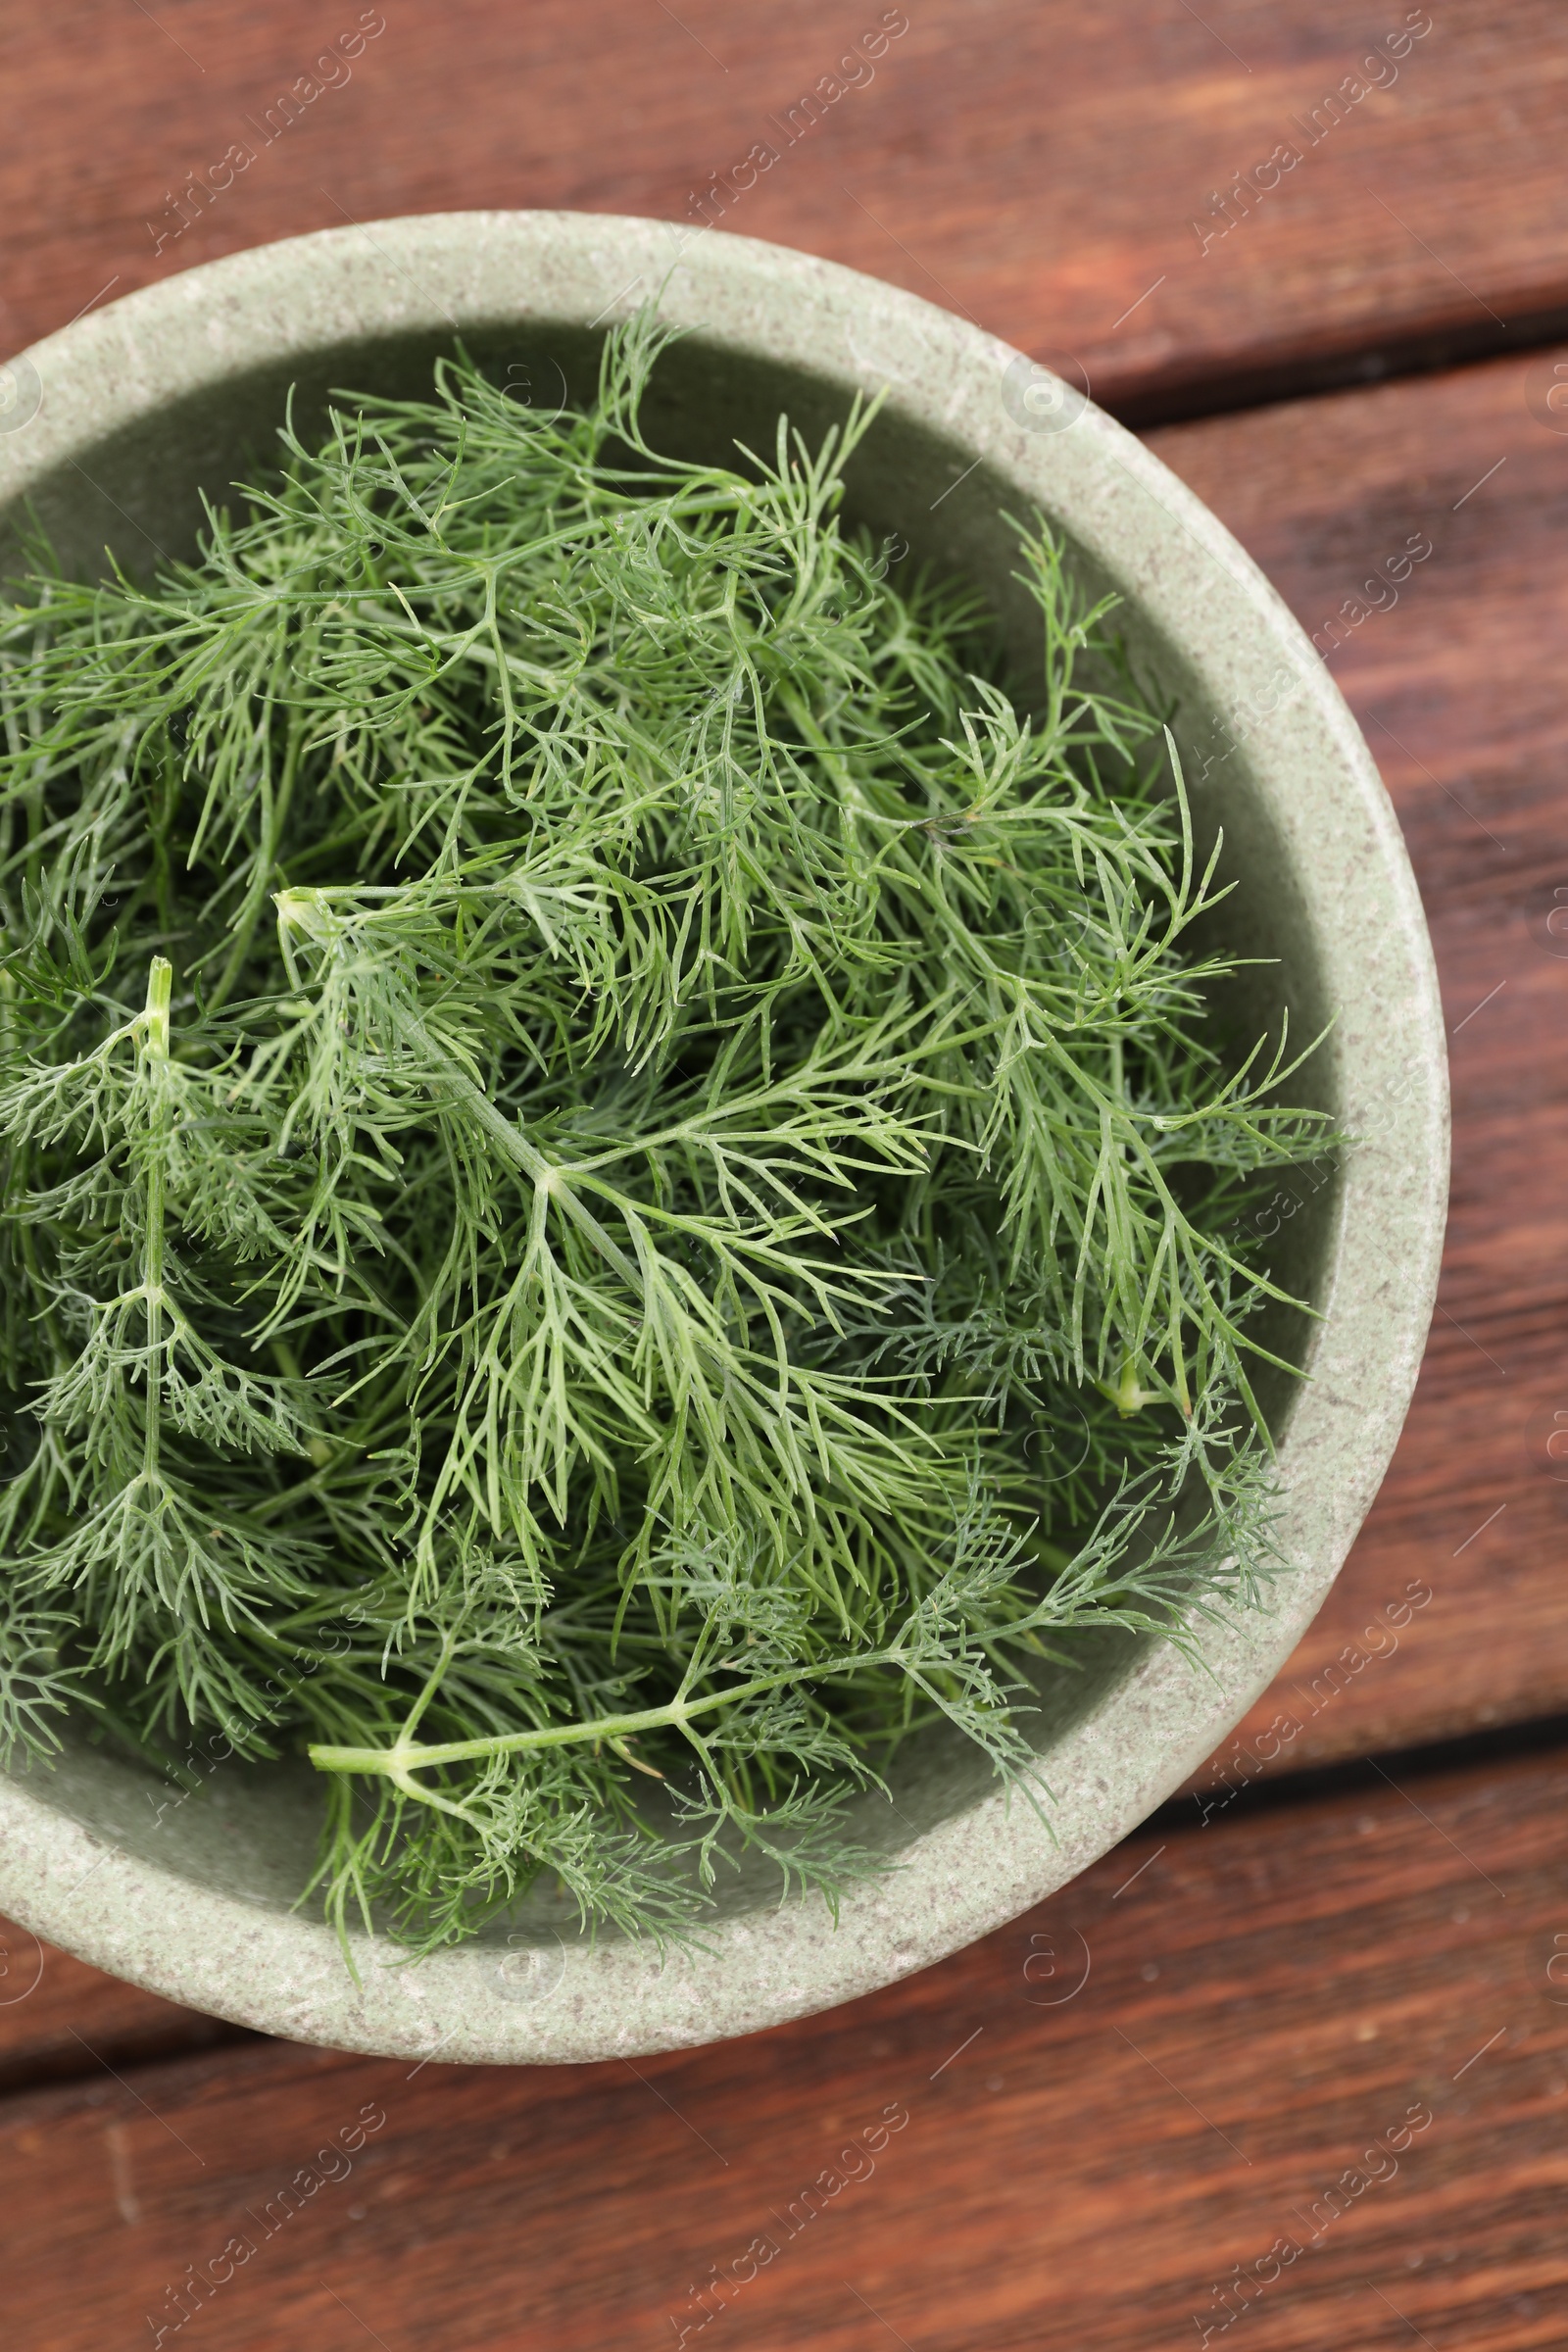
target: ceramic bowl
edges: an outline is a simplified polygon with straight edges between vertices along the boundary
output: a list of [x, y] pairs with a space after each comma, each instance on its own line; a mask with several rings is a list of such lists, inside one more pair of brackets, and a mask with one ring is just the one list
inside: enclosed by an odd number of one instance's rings
[[1279, 1203], [1276, 1268], [1318, 1311], [1281, 1334], [1310, 1378], [1276, 1382], [1265, 1399], [1278, 1441], [1284, 1560], [1267, 1605], [1202, 1628], [1200, 1669], [1161, 1642], [1099, 1638], [1042, 1685], [1035, 1728], [1053, 1799], [1046, 1820], [1004, 1797], [974, 1751], [933, 1736], [900, 1758], [890, 1803], [867, 1799], [861, 1829], [898, 1866], [846, 1897], [836, 1926], [818, 1902], [787, 1901], [743, 1876], [724, 1887], [703, 1949], [666, 1957], [608, 1935], [589, 1942], [544, 1890], [481, 1941], [409, 1966], [390, 1945], [363, 1942], [357, 1983], [319, 1917], [292, 1906], [313, 1851], [319, 1788], [306, 1767], [221, 1765], [189, 1802], [136, 1766], [74, 1738], [58, 1763], [0, 1780], [0, 1908], [56, 1944], [158, 1993], [277, 2034], [379, 2053], [484, 2062], [592, 2060], [732, 2036], [853, 1998], [935, 1961], [1036, 1904], [1122, 1838], [1200, 1764], [1279, 1669], [1326, 1594], [1385, 1472], [1415, 1380], [1437, 1278], [1447, 1170], [1445, 1039], [1429, 940], [1398, 828], [1366, 747], [1311, 644], [1239, 544], [1158, 461], [1072, 386], [949, 312], [836, 266], [741, 237], [600, 216], [478, 213], [408, 219], [294, 239], [186, 271], [85, 317], [0, 375], [0, 529], [32, 508], [72, 565], [95, 572], [106, 544], [133, 569], [193, 549], [201, 486], [217, 494], [270, 453], [290, 386], [307, 423], [332, 386], [422, 391], [434, 357], [460, 337], [523, 398], [552, 405], [587, 391], [605, 325], [652, 294], [691, 332], [661, 364], [651, 407], [653, 437], [693, 455], [770, 441], [779, 409], [814, 436], [860, 391], [888, 396], [850, 478], [854, 515], [982, 585], [1005, 632], [1024, 632], [1004, 511], [1043, 510], [1087, 576], [1119, 591], [1135, 659], [1171, 696], [1197, 817], [1239, 885], [1217, 923], [1228, 944], [1273, 961], [1247, 974], [1237, 1008], [1253, 1031], [1287, 1004], [1298, 1037], [1335, 1020], [1309, 1084], [1356, 1141], [1330, 1181], [1303, 1181]]

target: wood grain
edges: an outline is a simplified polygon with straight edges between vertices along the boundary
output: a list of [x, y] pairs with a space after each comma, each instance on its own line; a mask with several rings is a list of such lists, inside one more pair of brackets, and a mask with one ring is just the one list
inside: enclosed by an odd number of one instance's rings
[[[856, 2352], [898, 2340], [919, 2352], [1069, 2344], [1079, 2352], [1165, 2352], [1224, 2320], [1223, 2286], [1255, 2299], [1248, 2339], [1267, 2352], [1429, 2344], [1508, 2352], [1562, 2343], [1568, 2262], [1560, 2229], [1568, 2108], [1568, 1752], [1458, 1775], [1141, 1835], [1037, 1912], [933, 1971], [818, 2020], [687, 2056], [571, 2070], [412, 2069], [265, 2042], [26, 2094], [0, 2105], [0, 2212], [28, 2256], [7, 2278], [9, 2339], [32, 2352], [84, 2352], [157, 2338], [222, 2352], [344, 2352], [372, 2340], [391, 2352], [583, 2352], [667, 2344]], [[174, 2333], [176, 2282], [208, 2268], [233, 2236], [253, 2247]]]
[[[1568, 899], [1568, 434], [1542, 420], [1549, 386], [1568, 379], [1568, 348], [1173, 429], [1152, 444], [1241, 537], [1304, 623], [1327, 645], [1336, 614], [1345, 633], [1330, 664], [1364, 728], [1399, 811], [1431, 925], [1449, 1026], [1455, 1146], [1450, 1219], [1439, 1306], [1417, 1396], [1388, 1480], [1331, 1599], [1286, 1671], [1200, 1785], [1218, 1790], [1252, 1772], [1424, 1740], [1568, 1707], [1568, 1616], [1562, 1587], [1568, 1496], [1568, 940], [1547, 927]], [[1414, 535], [1433, 545], [1389, 605], [1351, 625], [1346, 600], [1370, 604], [1378, 565]], [[1386, 1612], [1413, 1589], [1431, 1595], [1396, 1627]]]
[[[753, 188], [710, 203], [719, 229], [778, 240], [902, 282], [1042, 356], [1075, 353], [1100, 399], [1132, 418], [1189, 414], [1332, 379], [1350, 380], [1568, 328], [1568, 188], [1560, 170], [1568, 29], [1552, 0], [1446, 0], [1433, 11], [1344, 0], [1286, 10], [1255, 0], [1123, 0], [1114, 10], [1040, 0], [910, 0], [906, 29], [793, 141], [788, 116], [883, 15], [873, 1], [803, 0], [790, 9], [686, 0], [678, 11], [642, 0], [540, 0], [505, 9], [488, 0], [386, 0], [384, 27], [351, 60], [326, 49], [363, 12], [287, 0], [236, 11], [216, 0], [73, 0], [10, 16], [0, 52], [10, 134], [0, 145], [0, 341], [14, 348], [67, 322], [80, 308], [204, 259], [285, 235], [408, 212], [472, 207], [561, 207], [692, 218], [692, 192], [730, 174], [758, 143], [778, 153]], [[236, 144], [254, 157], [215, 191], [213, 171]], [[1257, 169], [1283, 149], [1300, 157], [1259, 193]], [[291, 124], [267, 116], [296, 84], [309, 91]], [[1407, 20], [1433, 27], [1398, 52]]]

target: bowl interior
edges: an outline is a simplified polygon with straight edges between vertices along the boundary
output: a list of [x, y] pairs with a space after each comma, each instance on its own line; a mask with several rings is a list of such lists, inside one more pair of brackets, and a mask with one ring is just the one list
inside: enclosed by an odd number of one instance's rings
[[[428, 391], [432, 362], [452, 342], [409, 332], [393, 339], [340, 342], [196, 393], [110, 438], [33, 486], [31, 510], [73, 572], [96, 575], [105, 546], [132, 572], [195, 551], [203, 489], [219, 504], [269, 465], [291, 388], [296, 425], [308, 439], [334, 388], [417, 396]], [[192, 1799], [140, 1766], [74, 1735], [58, 1767], [29, 1774], [29, 1791], [160, 1868], [269, 1909], [292, 1905], [314, 1860], [320, 1785], [305, 1766], [220, 1763]], [[961, 430], [939, 435], [889, 401], [858, 451], [850, 472], [850, 514], [879, 534], [901, 533], [912, 564], [964, 574], [981, 588], [1021, 665], [1033, 651], [1032, 610], [1010, 576], [1015, 559], [1005, 513], [1021, 509], [1016, 489], [964, 447]], [[1222, 831], [1221, 873], [1238, 886], [1208, 924], [1227, 949], [1263, 961], [1238, 975], [1214, 1004], [1215, 1016], [1250, 1044], [1289, 1008], [1291, 1035], [1304, 1044], [1328, 1019], [1312, 928], [1240, 753], [1192, 797], [1202, 850]], [[651, 441], [682, 455], [733, 461], [735, 442], [770, 452], [781, 409], [812, 442], [849, 408], [843, 383], [803, 369], [789, 370], [692, 335], [663, 355], [644, 413]], [[972, 1807], [995, 1787], [983, 1758], [961, 1738], [929, 1734], [903, 1751], [891, 1775], [891, 1799], [864, 1797], [858, 1827], [865, 1842], [894, 1853], [926, 1830]], [[469, 327], [465, 346], [521, 397], [548, 408], [592, 393], [601, 336], [575, 322]], [[1073, 1667], [1043, 1672], [1032, 1735], [1044, 1756], [1136, 1663], [1141, 1645], [1126, 1636], [1080, 1639]], [[1174, 704], [1173, 731], [1191, 755], [1213, 718], [1183, 654], [1131, 602], [1117, 615], [1139, 673]], [[1297, 1297], [1318, 1301], [1326, 1289], [1338, 1183], [1327, 1181], [1282, 1221], [1271, 1271]], [[553, 1894], [537, 1889], [510, 1923], [492, 1924], [488, 1936], [533, 1941], [571, 1925]], [[1335, 1111], [1340, 1071], [1332, 1039], [1291, 1085], [1292, 1099]], [[1297, 1310], [1277, 1310], [1258, 1330], [1271, 1348], [1305, 1366], [1317, 1326]], [[726, 1913], [776, 1899], [776, 1877], [747, 1868], [725, 1878], [716, 1892]], [[1263, 1366], [1258, 1393], [1277, 1442], [1287, 1430], [1299, 1384]], [[12, 515], [0, 566], [16, 569], [21, 517]], [[1097, 588], [1118, 585], [1094, 575], [1080, 549], [1076, 561]]]

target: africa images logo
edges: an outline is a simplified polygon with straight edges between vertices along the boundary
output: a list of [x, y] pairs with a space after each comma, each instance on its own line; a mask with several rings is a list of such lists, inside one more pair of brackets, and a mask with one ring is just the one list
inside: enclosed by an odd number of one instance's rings
[[26, 425], [38, 413], [42, 397], [41, 381], [31, 361], [23, 355], [0, 367], [0, 434], [18, 431]]

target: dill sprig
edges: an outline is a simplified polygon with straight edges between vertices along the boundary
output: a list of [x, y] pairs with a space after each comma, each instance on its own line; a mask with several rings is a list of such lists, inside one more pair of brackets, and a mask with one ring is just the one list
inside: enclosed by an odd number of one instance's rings
[[667, 332], [646, 314], [608, 338], [595, 403], [549, 418], [517, 406], [465, 359], [439, 364], [429, 401], [344, 396], [320, 448], [284, 427], [282, 471], [208, 520], [198, 562], [82, 586], [47, 557], [0, 616], [0, 1106], [9, 1478], [1, 1494], [0, 1736], [47, 1752], [55, 1711], [80, 1700], [152, 1750], [212, 1726], [248, 1758], [307, 1747], [328, 1795], [319, 1884], [333, 1919], [384, 1917], [419, 1950], [464, 1936], [544, 1872], [596, 1923], [682, 1934], [724, 1861], [756, 1848], [794, 1886], [835, 1890], [870, 1866], [845, 1809], [912, 1729], [946, 1718], [1010, 1776], [1027, 1775], [1023, 1667], [1091, 1624], [1175, 1633], [1223, 1595], [1250, 1597], [1270, 1552], [1266, 1435], [1250, 1382], [1258, 1305], [1285, 1296], [1238, 1237], [1237, 1208], [1255, 1170], [1321, 1151], [1323, 1120], [1280, 1105], [1286, 1041], [1222, 1061], [1204, 1007], [1231, 961], [1189, 936], [1222, 893], [1195, 842], [1170, 737], [1044, 525], [1017, 525], [1018, 578], [1040, 615], [1038, 674], [1009, 678], [974, 592], [922, 574], [896, 585], [887, 551], [842, 520], [843, 469], [871, 417], [722, 466], [671, 461], [647, 443], [639, 411]]

